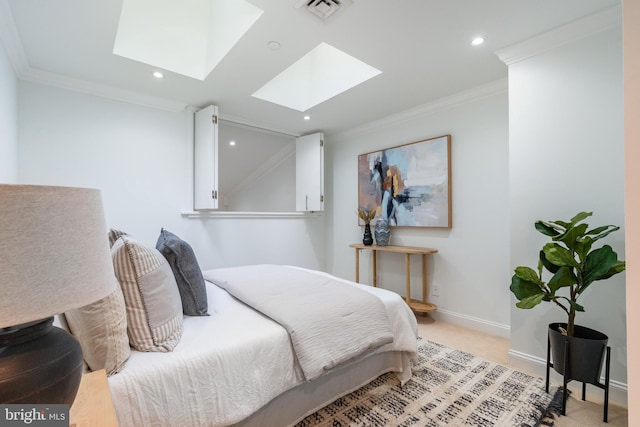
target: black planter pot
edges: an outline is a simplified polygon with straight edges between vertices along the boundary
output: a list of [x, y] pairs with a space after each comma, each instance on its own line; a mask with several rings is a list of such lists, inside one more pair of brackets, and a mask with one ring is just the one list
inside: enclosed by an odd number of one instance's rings
[[595, 330], [577, 325], [574, 328], [574, 336], [570, 337], [560, 333], [557, 327], [567, 328], [567, 323], [550, 323], [548, 333], [554, 370], [564, 376], [566, 342], [568, 341], [569, 356], [568, 363], [569, 371], [567, 376], [567, 380], [576, 380], [584, 383], [599, 384], [604, 355], [607, 347], [608, 337], [604, 334]]

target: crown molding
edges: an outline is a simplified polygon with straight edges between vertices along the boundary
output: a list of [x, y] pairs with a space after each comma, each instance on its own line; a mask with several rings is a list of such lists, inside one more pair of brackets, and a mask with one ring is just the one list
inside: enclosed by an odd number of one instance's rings
[[143, 94], [136, 92], [122, 89], [112, 86], [95, 83], [29, 67], [19, 78], [24, 81], [46, 85], [74, 91], [86, 94], [128, 103], [154, 108], [171, 112], [181, 112], [186, 108], [187, 103]]
[[622, 25], [622, 8], [620, 4], [577, 20], [562, 26], [526, 40], [501, 49], [495, 52], [500, 60], [509, 66], [563, 45], [574, 42], [579, 40]]
[[327, 139], [335, 140], [350, 137], [372, 133], [386, 127], [400, 124], [448, 109], [460, 106], [502, 93], [508, 92], [508, 80], [504, 78], [469, 90], [463, 91], [453, 95], [407, 110], [374, 121], [355, 128], [327, 136]]
[[0, 41], [4, 47], [10, 62], [18, 79], [25, 81], [61, 88], [110, 99], [173, 112], [182, 112], [187, 105], [186, 103], [148, 95], [111, 86], [99, 84], [54, 73], [34, 68], [30, 66], [22, 44], [19, 35], [8, 0], [0, 0]]

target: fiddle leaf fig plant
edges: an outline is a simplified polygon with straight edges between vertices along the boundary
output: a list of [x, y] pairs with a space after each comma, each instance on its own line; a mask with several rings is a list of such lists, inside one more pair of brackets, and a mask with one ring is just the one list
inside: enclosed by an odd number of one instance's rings
[[[561, 308], [568, 316], [566, 335], [573, 336], [576, 312], [585, 312], [584, 307], [578, 303], [578, 299], [591, 284], [597, 281], [606, 279], [625, 270], [625, 261], [619, 260], [617, 254], [608, 244], [594, 249], [593, 244], [618, 230], [619, 226], [607, 225], [589, 229], [589, 225], [583, 222], [593, 212], [580, 212], [568, 222], [560, 221], [535, 221], [535, 229], [552, 239], [545, 244], [539, 254], [537, 270], [524, 266], [517, 267], [511, 281], [510, 289], [517, 299], [516, 307], [529, 310], [542, 302], [552, 302]], [[543, 269], [552, 275], [548, 282], [543, 281]]]

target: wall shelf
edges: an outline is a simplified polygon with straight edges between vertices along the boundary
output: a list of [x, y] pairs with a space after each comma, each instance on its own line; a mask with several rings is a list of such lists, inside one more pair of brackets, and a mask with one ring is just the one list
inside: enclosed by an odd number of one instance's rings
[[230, 218], [238, 219], [245, 218], [259, 218], [263, 219], [276, 218], [306, 218], [322, 216], [322, 212], [247, 212], [225, 211], [182, 211], [181, 216], [191, 219], [220, 218], [218, 219]]

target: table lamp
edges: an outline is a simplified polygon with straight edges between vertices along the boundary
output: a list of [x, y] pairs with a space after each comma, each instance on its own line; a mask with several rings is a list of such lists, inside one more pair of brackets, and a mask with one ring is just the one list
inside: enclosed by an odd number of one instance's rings
[[78, 389], [83, 369], [83, 356], [78, 341], [65, 331], [52, 325], [54, 315], [92, 303], [110, 294], [116, 286], [100, 192], [94, 189], [46, 186], [0, 184], [0, 404], [72, 404]]

